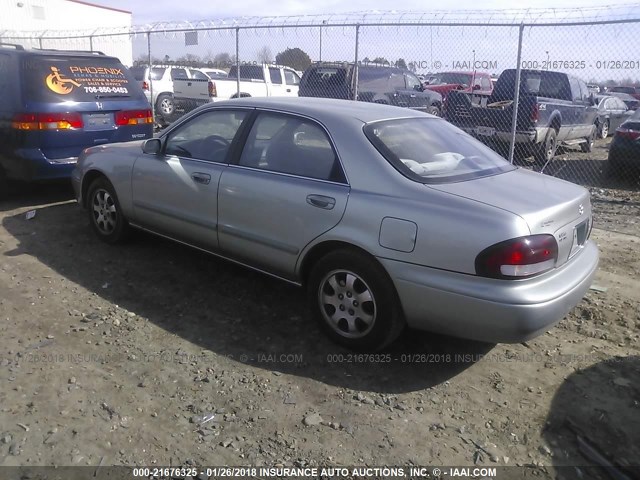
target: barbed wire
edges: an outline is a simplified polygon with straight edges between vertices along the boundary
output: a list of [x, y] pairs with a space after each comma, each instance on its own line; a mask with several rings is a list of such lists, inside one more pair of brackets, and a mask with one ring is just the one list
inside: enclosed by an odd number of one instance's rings
[[624, 3], [594, 7], [570, 8], [538, 8], [495, 10], [438, 10], [424, 11], [372, 10], [343, 13], [317, 14], [291, 16], [249, 16], [200, 20], [172, 20], [125, 27], [104, 27], [82, 30], [50, 30], [42, 31], [6, 30], [0, 33], [0, 37], [21, 38], [41, 38], [45, 39], [111, 36], [122, 35], [136, 36], [146, 34], [191, 31], [224, 31], [240, 29], [283, 29], [317, 27], [327, 28], [353, 26], [445, 26], [449, 25], [494, 27], [499, 26], [559, 26], [571, 24], [595, 24], [640, 22], [640, 3]]

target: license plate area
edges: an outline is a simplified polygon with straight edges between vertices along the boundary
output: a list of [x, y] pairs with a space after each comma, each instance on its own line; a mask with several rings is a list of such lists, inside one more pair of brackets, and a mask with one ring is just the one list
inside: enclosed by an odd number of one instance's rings
[[114, 118], [112, 113], [90, 113], [84, 115], [84, 131], [92, 131], [109, 130], [114, 128]]
[[495, 128], [489, 127], [479, 126], [475, 128], [475, 133], [479, 135], [486, 136], [493, 136], [495, 133]]

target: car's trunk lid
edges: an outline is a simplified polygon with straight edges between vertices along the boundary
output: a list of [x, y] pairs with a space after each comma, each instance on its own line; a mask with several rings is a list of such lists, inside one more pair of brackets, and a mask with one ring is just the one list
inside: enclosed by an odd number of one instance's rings
[[522, 169], [518, 169], [506, 173], [455, 183], [430, 185], [431, 188], [494, 206], [522, 217], [529, 227], [531, 234], [553, 234], [559, 246], [558, 266], [562, 264], [579, 251], [586, 241], [591, 225], [591, 207], [589, 193], [585, 188], [568, 182]]

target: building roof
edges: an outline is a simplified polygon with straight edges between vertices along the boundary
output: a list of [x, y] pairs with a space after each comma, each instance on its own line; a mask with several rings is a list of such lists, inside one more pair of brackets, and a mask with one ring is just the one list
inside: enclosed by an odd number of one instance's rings
[[92, 7], [104, 9], [119, 12], [128, 14], [132, 14], [132, 12], [130, 11], [116, 8], [100, 5], [95, 3], [89, 2], [82, 0], [67, 0], [67, 1]]

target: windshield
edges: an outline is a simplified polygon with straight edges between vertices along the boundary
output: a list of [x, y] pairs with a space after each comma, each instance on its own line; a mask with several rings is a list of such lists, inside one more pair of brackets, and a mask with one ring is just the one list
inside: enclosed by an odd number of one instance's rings
[[364, 128], [365, 135], [387, 160], [402, 173], [409, 178], [424, 183], [440, 183], [466, 180], [508, 171], [515, 168], [502, 157], [492, 150], [459, 129], [441, 119], [417, 118], [378, 121], [367, 124]]
[[459, 84], [462, 85], [470, 85], [472, 76], [468, 74], [452, 72], [448, 72], [444, 73], [440, 73], [435, 75], [433, 79], [429, 81], [429, 85]]

